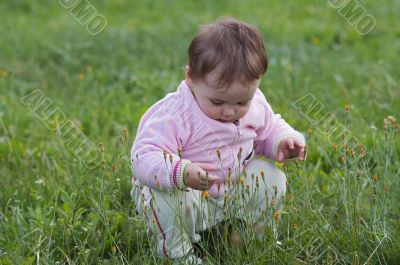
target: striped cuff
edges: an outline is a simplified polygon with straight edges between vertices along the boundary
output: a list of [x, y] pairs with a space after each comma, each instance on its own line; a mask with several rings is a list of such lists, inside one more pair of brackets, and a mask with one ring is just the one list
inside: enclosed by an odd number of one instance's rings
[[178, 161], [177, 161], [174, 166], [172, 170], [172, 181], [174, 186], [180, 189], [185, 189], [186, 187], [186, 185], [184, 183], [184, 177], [183, 175], [185, 167], [188, 163], [192, 163], [191, 162], [190, 160], [182, 159]]

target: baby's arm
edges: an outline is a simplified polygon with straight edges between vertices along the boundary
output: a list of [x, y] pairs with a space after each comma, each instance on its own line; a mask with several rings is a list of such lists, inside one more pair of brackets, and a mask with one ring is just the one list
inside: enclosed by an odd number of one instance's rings
[[263, 155], [274, 160], [283, 160], [279, 156], [279, 147], [285, 146], [288, 140], [291, 139], [300, 145], [305, 146], [305, 139], [303, 135], [294, 129], [284, 121], [279, 114], [275, 114], [267, 101], [261, 91], [257, 91], [258, 95], [257, 98], [263, 107], [264, 113], [264, 126], [257, 131], [257, 136], [254, 142], [255, 155]]
[[182, 176], [185, 165], [191, 161], [183, 159], [178, 156], [178, 150], [186, 140], [185, 131], [178, 115], [174, 115], [159, 108], [149, 110], [141, 119], [138, 130], [131, 152], [131, 160], [134, 173], [134, 177], [138, 179], [140, 183], [154, 189], [169, 190], [176, 188], [183, 189], [184, 185]]

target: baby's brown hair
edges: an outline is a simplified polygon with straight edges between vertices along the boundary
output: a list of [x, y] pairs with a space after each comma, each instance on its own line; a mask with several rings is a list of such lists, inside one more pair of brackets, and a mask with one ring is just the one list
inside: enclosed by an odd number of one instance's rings
[[189, 57], [189, 75], [191, 79], [195, 81], [204, 79], [207, 74], [217, 69], [218, 70], [217, 83], [217, 87], [228, 87], [232, 82], [237, 81], [243, 84], [247, 84], [250, 82], [260, 78], [267, 71], [268, 62], [262, 36], [256, 27], [228, 17], [220, 20], [214, 23], [202, 26], [197, 34], [191, 42], [188, 49]]

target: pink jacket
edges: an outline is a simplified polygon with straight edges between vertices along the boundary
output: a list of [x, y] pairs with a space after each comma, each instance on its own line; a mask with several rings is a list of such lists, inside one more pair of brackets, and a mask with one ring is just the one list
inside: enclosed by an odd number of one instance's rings
[[[274, 114], [263, 93], [257, 89], [249, 110], [247, 114], [236, 123], [224, 123], [211, 119], [203, 113], [186, 83], [182, 81], [176, 92], [168, 94], [162, 99], [149, 108], [140, 121], [137, 133], [131, 152], [131, 158], [134, 174], [133, 179], [137, 184], [167, 191], [178, 187], [180, 181], [177, 169], [183, 159], [193, 162], [201, 162], [211, 164], [215, 169], [208, 174], [219, 176], [220, 180], [209, 189], [210, 196], [215, 197], [223, 196], [225, 191], [224, 181], [227, 177], [229, 167], [231, 170], [231, 181], [235, 180], [243, 169], [242, 164], [246, 165], [253, 155], [263, 155], [274, 160], [277, 160], [277, 151], [280, 141], [287, 137], [295, 137], [305, 144], [304, 136], [292, 128], [283, 120], [279, 114]], [[241, 147], [242, 149], [241, 156], [237, 155]], [[167, 153], [166, 160], [164, 156], [164, 149]], [[178, 149], [182, 150], [180, 159]], [[220, 154], [220, 160], [217, 154], [217, 148]]]

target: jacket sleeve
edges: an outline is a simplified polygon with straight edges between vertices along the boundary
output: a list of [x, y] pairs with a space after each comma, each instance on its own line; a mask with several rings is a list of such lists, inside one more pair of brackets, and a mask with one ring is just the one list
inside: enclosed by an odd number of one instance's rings
[[184, 189], [183, 176], [184, 166], [191, 161], [180, 158], [178, 150], [186, 140], [182, 121], [178, 115], [153, 106], [154, 108], [147, 111], [140, 120], [137, 133], [131, 152], [131, 160], [134, 177], [140, 184], [145, 185], [151, 188], [167, 191], [177, 188]]
[[261, 113], [263, 113], [263, 126], [257, 130], [257, 136], [254, 142], [255, 155], [263, 155], [271, 159], [276, 160], [278, 159], [278, 148], [281, 141], [287, 138], [294, 138], [305, 144], [305, 139], [303, 135], [299, 132], [295, 130], [282, 119], [280, 114], [275, 114], [261, 91], [257, 91], [258, 95], [257, 96], [259, 107], [261, 107]]

